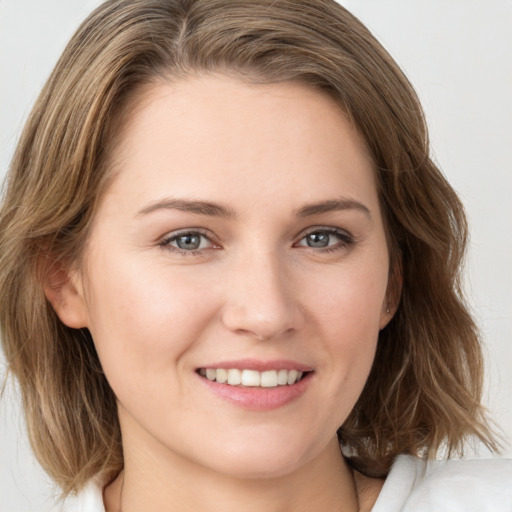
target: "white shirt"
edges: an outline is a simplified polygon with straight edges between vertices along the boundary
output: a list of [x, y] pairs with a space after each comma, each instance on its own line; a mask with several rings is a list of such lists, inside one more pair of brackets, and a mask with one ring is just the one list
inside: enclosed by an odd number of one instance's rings
[[[402, 455], [396, 459], [371, 512], [512, 512], [512, 459], [461, 460], [433, 461], [426, 462], [416, 457]], [[78, 496], [67, 501], [62, 508], [63, 512], [105, 512], [101, 487], [92, 480]]]
[[399, 456], [395, 461], [371, 512], [512, 512], [512, 460], [505, 459], [430, 461], [426, 462], [413, 456]]

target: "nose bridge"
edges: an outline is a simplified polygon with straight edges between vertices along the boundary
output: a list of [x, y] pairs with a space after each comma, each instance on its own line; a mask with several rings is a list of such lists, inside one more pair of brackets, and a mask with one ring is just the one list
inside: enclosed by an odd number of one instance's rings
[[276, 337], [298, 328], [300, 321], [300, 313], [293, 290], [292, 278], [286, 264], [276, 251], [260, 248], [248, 254], [243, 255], [237, 263], [233, 265], [230, 282], [226, 283], [227, 295], [223, 317], [224, 324], [231, 330], [252, 335], [259, 339], [268, 339]]

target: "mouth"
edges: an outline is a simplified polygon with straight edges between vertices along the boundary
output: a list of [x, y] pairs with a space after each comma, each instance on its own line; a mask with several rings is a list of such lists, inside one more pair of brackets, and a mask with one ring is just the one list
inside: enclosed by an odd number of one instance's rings
[[262, 371], [251, 369], [225, 368], [200, 368], [196, 371], [200, 376], [214, 382], [231, 386], [253, 388], [273, 388], [287, 386], [291, 386], [300, 382], [313, 372], [311, 371], [301, 371], [297, 369], [274, 369]]
[[278, 409], [298, 400], [310, 387], [315, 372], [312, 367], [296, 362], [288, 360], [279, 360], [269, 361], [250, 359], [218, 362], [196, 369], [196, 373], [209, 391], [221, 399], [249, 411], [268, 411]]

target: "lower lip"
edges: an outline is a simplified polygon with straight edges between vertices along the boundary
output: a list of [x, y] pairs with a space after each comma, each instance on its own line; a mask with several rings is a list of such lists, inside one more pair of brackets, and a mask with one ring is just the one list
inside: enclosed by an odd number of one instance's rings
[[255, 411], [262, 411], [273, 410], [284, 406], [297, 399], [305, 393], [312, 379], [312, 373], [308, 373], [300, 381], [295, 384], [268, 388], [260, 387], [242, 387], [219, 383], [198, 375], [202, 382], [215, 394], [221, 398], [242, 408]]

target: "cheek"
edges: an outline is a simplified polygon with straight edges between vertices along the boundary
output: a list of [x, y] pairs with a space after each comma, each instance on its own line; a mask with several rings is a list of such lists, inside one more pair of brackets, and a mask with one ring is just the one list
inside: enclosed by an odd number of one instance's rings
[[169, 368], [173, 368], [182, 355], [199, 337], [212, 312], [212, 306], [205, 293], [196, 281], [187, 279], [178, 272], [173, 272], [172, 276], [167, 276], [165, 267], [145, 266], [136, 261], [124, 261], [120, 258], [102, 259], [100, 266], [103, 270], [91, 275], [88, 298], [90, 316], [89, 327], [107, 378], [129, 371], [133, 382], [143, 380], [148, 375], [169, 374]]
[[327, 286], [328, 292], [318, 293], [310, 298], [310, 303], [314, 309], [315, 325], [318, 332], [319, 343], [324, 345], [324, 353], [329, 355], [329, 359], [324, 363], [332, 370], [333, 382], [331, 391], [336, 394], [343, 393], [346, 398], [347, 387], [353, 391], [351, 400], [355, 401], [365, 383], [373, 362], [379, 334], [383, 303], [385, 299], [387, 282], [387, 268], [382, 264], [374, 267], [368, 266], [355, 267], [341, 271], [331, 277], [331, 286]]
[[[334, 270], [331, 274], [323, 277], [323, 286], [311, 291], [309, 302], [314, 309], [320, 325], [330, 330], [341, 329], [347, 338], [357, 340], [360, 334], [378, 334], [380, 321], [386, 296], [387, 282], [387, 267], [382, 263], [376, 266], [366, 265], [362, 263]], [[349, 335], [353, 330], [353, 336]]]

